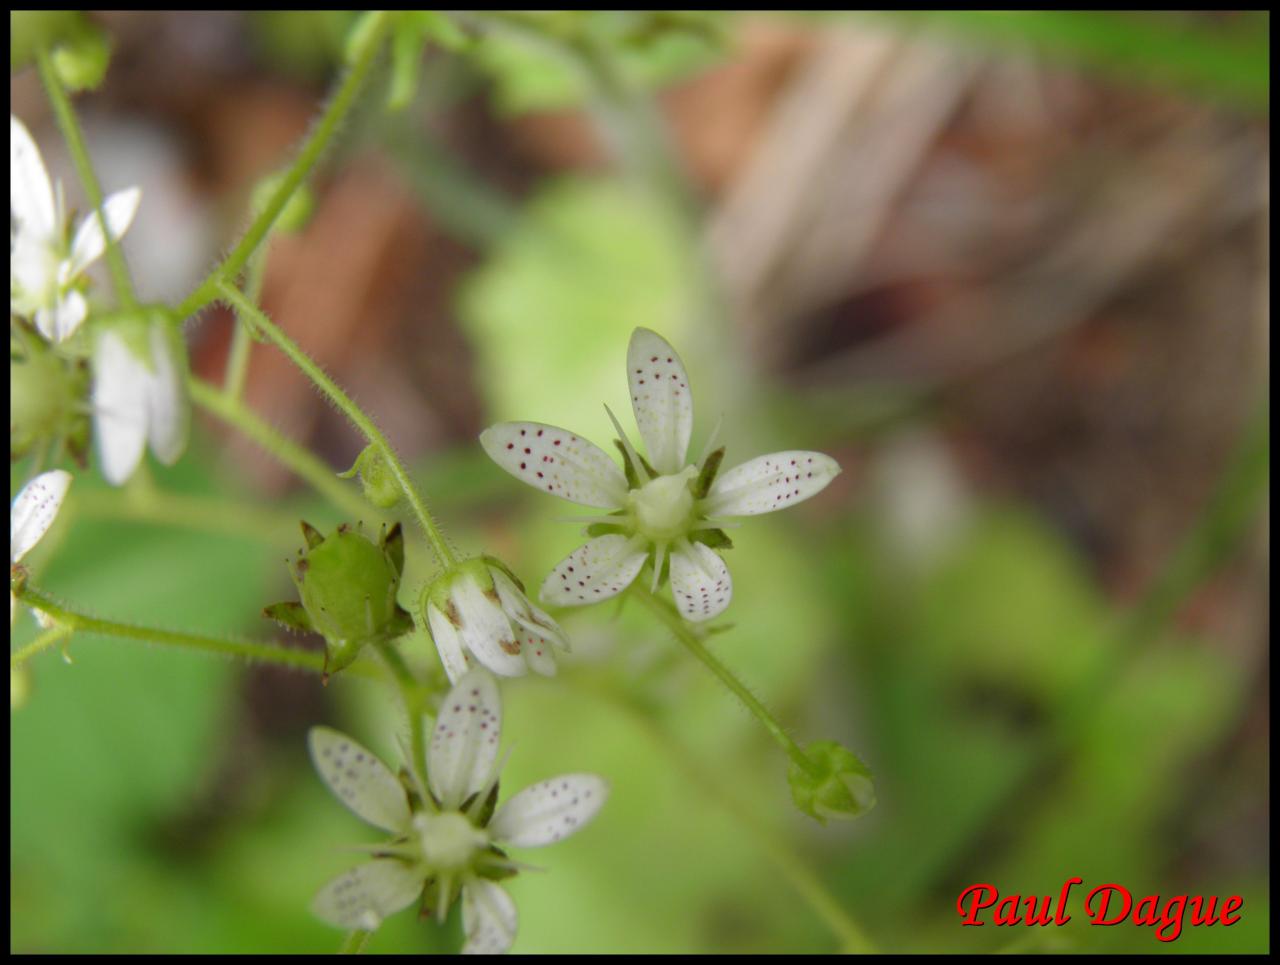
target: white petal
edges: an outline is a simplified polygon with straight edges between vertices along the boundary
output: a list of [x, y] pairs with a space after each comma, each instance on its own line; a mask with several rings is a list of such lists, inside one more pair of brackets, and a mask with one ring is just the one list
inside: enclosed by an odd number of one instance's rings
[[622, 508], [628, 488], [625, 477], [613, 460], [597, 446], [565, 430], [535, 422], [507, 422], [492, 426], [481, 433], [480, 441], [487, 454], [501, 467], [517, 478], [538, 489], [582, 505], [612, 509]]
[[467, 672], [450, 690], [441, 707], [426, 755], [429, 787], [445, 810], [457, 809], [467, 797], [485, 787], [491, 777], [498, 751], [501, 727], [501, 706], [497, 686], [492, 676], [481, 668]]
[[451, 598], [456, 607], [460, 635], [466, 647], [479, 662], [493, 672], [502, 676], [521, 676], [527, 672], [511, 622], [501, 605], [496, 591], [482, 589], [474, 579], [464, 578], [454, 582]]
[[74, 288], [68, 290], [59, 297], [52, 311], [46, 319], [42, 319], [45, 310], [38, 311], [36, 322], [38, 327], [43, 331], [46, 326], [51, 329], [51, 340], [60, 342], [71, 336], [80, 326], [88, 315], [88, 304], [82, 293]]
[[502, 607], [509, 617], [527, 631], [540, 637], [554, 641], [558, 646], [568, 649], [568, 641], [562, 629], [550, 615], [532, 603], [512, 580], [503, 572], [495, 567], [490, 567], [490, 573], [499, 596]]
[[353, 867], [324, 886], [310, 905], [313, 914], [334, 927], [375, 931], [383, 919], [411, 904], [421, 893], [424, 883], [423, 874], [407, 864], [393, 859], [378, 859]]
[[400, 833], [409, 825], [410, 813], [405, 790], [393, 773], [371, 752], [352, 739], [333, 729], [317, 726], [308, 731], [308, 744], [312, 760], [319, 774], [336, 797], [357, 816], [375, 826], [393, 833]]
[[553, 843], [578, 831], [596, 815], [608, 795], [608, 784], [603, 778], [592, 774], [570, 774], [553, 778], [528, 787], [507, 801], [496, 813], [489, 828], [494, 840], [517, 847], [536, 847]]
[[41, 474], [28, 482], [19, 492], [11, 507], [11, 563], [17, 563], [37, 544], [51, 526], [60, 508], [71, 480], [70, 474], [62, 470], [53, 470]]
[[449, 621], [434, 605], [428, 604], [427, 615], [430, 632], [450, 682], [455, 683], [467, 672], [468, 666], [461, 638], [457, 630]]
[[670, 579], [673, 596], [682, 616], [693, 623], [715, 618], [728, 607], [732, 593], [732, 581], [726, 564], [720, 556], [704, 544], [683, 542], [672, 550], [670, 561]]
[[[81, 221], [75, 233], [69, 257], [64, 267], [60, 281], [65, 284], [71, 281], [90, 264], [102, 256], [107, 244], [107, 236], [103, 232], [101, 220], [96, 211], [90, 211]], [[136, 213], [142, 193], [139, 188], [133, 187], [112, 194], [103, 201], [103, 212], [110, 237], [118, 241], [129, 227]]]
[[109, 330], [98, 339], [93, 362], [94, 376], [93, 404], [97, 442], [104, 477], [113, 485], [121, 485], [132, 475], [142, 455], [146, 440], [148, 412], [148, 388], [151, 374], [142, 362], [135, 358], [122, 339]]
[[835, 460], [819, 452], [801, 451], [784, 451], [758, 457], [729, 470], [715, 481], [703, 506], [707, 516], [744, 516], [771, 512], [800, 502], [820, 492], [841, 470]]
[[21, 230], [33, 232], [37, 237], [47, 240], [53, 238], [58, 228], [53, 192], [48, 174], [39, 151], [26, 127], [11, 114], [11, 214]]
[[167, 332], [161, 322], [152, 326], [150, 340], [154, 370], [149, 380], [148, 403], [148, 434], [151, 447], [159, 461], [167, 465], [174, 464], [185, 449], [189, 424], [189, 410], [185, 388], [185, 368], [182, 356], [175, 358], [175, 352], [182, 352], [181, 336], [173, 332]]
[[669, 343], [656, 333], [644, 328], [637, 328], [631, 337], [627, 357], [627, 371], [633, 409], [637, 425], [644, 440], [650, 464], [661, 474], [673, 474], [683, 468], [692, 428], [693, 416], [692, 400], [685, 368], [679, 356]]
[[509, 950], [514, 941], [518, 923], [517, 911], [514, 903], [506, 891], [492, 881], [472, 877], [464, 886], [462, 896], [463, 922], [466, 939], [461, 954], [502, 954]]
[[610, 598], [625, 590], [636, 577], [648, 556], [648, 552], [641, 541], [618, 534], [609, 534], [589, 540], [570, 554], [556, 566], [543, 583], [540, 594], [542, 600], [555, 605], [584, 605]]
[[536, 632], [520, 627], [518, 631], [518, 640], [522, 649], [522, 654], [529, 669], [543, 676], [556, 676], [557, 669], [552, 641]]

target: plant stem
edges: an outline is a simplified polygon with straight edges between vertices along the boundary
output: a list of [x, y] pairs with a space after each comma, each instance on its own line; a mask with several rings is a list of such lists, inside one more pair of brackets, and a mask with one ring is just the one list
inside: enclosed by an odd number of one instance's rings
[[136, 308], [137, 301], [124, 257], [117, 241], [108, 227], [103, 208], [103, 193], [91, 163], [84, 137], [67, 93], [50, 61], [48, 51], [42, 47], [36, 51], [36, 62], [39, 75], [48, 95], [59, 127], [70, 152], [76, 171], [89, 202], [96, 214], [106, 240], [106, 260], [118, 300], [125, 309]]
[[657, 597], [638, 582], [633, 582], [627, 593], [643, 604], [658, 617], [687, 649], [716, 675], [719, 680], [741, 701], [750, 713], [758, 719], [774, 740], [796, 764], [810, 774], [818, 775], [821, 771], [797, 743], [791, 738], [764, 705], [735, 674], [706, 648], [699, 637], [669, 604]]
[[398, 456], [385, 437], [373, 422], [360, 408], [307, 354], [258, 308], [249, 302], [239, 290], [226, 282], [219, 285], [219, 294], [281, 349], [290, 359], [352, 422], [379, 452], [425, 533], [440, 565], [447, 568], [456, 561], [438, 527], [412, 483]]
[[[97, 618], [71, 609], [41, 590], [28, 583], [14, 591], [19, 601], [49, 616], [67, 633], [91, 633], [182, 649], [190, 649], [248, 661], [320, 673], [323, 669], [324, 658], [321, 654], [250, 641], [188, 633], [141, 626]], [[48, 639], [51, 631], [11, 655], [11, 668], [19, 666], [34, 653], [57, 641]]]
[[228, 396], [208, 383], [193, 376], [188, 379], [188, 388], [193, 402], [222, 421], [246, 435], [311, 486], [345, 514], [358, 517], [371, 511], [371, 507], [359, 495], [342, 483], [327, 465], [305, 448], [284, 436], [260, 418], [240, 400]]
[[354, 930], [346, 935], [336, 954], [361, 954], [372, 936], [373, 932], [362, 930]]
[[383, 40], [390, 25], [390, 13], [379, 12], [357, 57], [339, 83], [324, 112], [268, 202], [230, 253], [197, 287], [180, 305], [176, 313], [178, 320], [185, 320], [216, 299], [223, 283], [237, 277], [251, 256], [264, 239], [295, 191], [310, 173], [331, 143], [354, 103], [383, 45]]
[[409, 765], [425, 783], [426, 775], [422, 770], [425, 760], [425, 731], [423, 717], [424, 706], [421, 687], [413, 676], [402, 656], [390, 641], [380, 641], [375, 645], [394, 676], [401, 693], [409, 723], [411, 739], [411, 760]]
[[599, 686], [598, 691], [629, 716], [662, 751], [669, 756], [693, 785], [745, 827], [749, 838], [759, 844], [799, 895], [840, 941], [842, 953], [871, 954], [878, 951], [859, 923], [844, 909], [818, 876], [788, 845], [786, 841], [708, 774], [708, 770], [656, 722], [653, 715], [640, 705], [634, 693], [611, 686]]
[[[253, 341], [249, 322], [238, 316], [234, 330], [226, 367], [223, 392], [230, 398], [239, 399], [243, 394]], [[257, 303], [260, 299], [265, 276], [267, 248], [265, 243], [250, 260], [245, 290], [250, 301]]]
[[32, 641], [11, 654], [11, 668], [16, 668], [20, 666], [37, 653], [54, 646], [72, 635], [74, 631], [71, 627], [63, 625], [55, 625], [39, 635]]

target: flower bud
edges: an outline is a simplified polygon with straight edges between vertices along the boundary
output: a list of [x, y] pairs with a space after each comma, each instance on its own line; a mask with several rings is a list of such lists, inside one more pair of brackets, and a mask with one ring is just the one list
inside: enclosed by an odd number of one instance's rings
[[490, 557], [477, 557], [455, 565], [425, 589], [422, 600], [425, 619], [451, 682], [455, 682], [466, 672], [473, 659], [500, 676], [520, 676], [531, 670], [549, 676], [557, 672], [552, 646], [569, 649], [563, 631], [550, 616], [530, 602], [517, 578], [499, 561]]
[[108, 34], [96, 27], [86, 22], [75, 33], [53, 51], [52, 65], [63, 85], [73, 92], [96, 89], [104, 78], [110, 61], [111, 47]]
[[350, 470], [338, 475], [342, 478], [348, 478], [358, 473], [365, 498], [375, 506], [384, 509], [389, 509], [395, 506], [402, 494], [400, 486], [395, 479], [381, 450], [370, 444], [359, 455]]
[[326, 675], [348, 667], [367, 643], [396, 637], [413, 628], [410, 616], [395, 602], [403, 567], [403, 537], [398, 523], [376, 543], [344, 524], [326, 538], [304, 521], [301, 526], [309, 548], [290, 567], [301, 601], [269, 605], [263, 614], [292, 629], [313, 631], [322, 635], [326, 642]]
[[805, 750], [806, 756], [816, 767], [813, 772], [792, 762], [788, 777], [794, 802], [799, 809], [824, 824], [828, 818], [847, 819], [859, 816], [874, 807], [875, 797], [871, 772], [855, 755], [835, 741], [820, 741], [810, 744]]

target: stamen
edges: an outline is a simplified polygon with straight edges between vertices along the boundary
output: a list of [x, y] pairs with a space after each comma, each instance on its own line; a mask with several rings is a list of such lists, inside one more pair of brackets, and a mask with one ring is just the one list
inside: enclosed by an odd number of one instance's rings
[[667, 550], [667, 542], [661, 542], [656, 544], [654, 558], [654, 569], [651, 592], [656, 593], [658, 589], [661, 572], [665, 561], [665, 557]]
[[604, 407], [622, 442], [627, 452], [629, 458], [637, 473], [641, 474], [642, 468], [642, 464], [636, 451], [629, 440], [615, 416], [606, 404]]

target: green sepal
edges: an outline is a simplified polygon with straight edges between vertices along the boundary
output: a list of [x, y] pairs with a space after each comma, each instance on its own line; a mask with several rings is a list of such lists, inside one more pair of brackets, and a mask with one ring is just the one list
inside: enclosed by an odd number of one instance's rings
[[491, 855], [503, 861], [509, 860], [507, 854], [495, 845], [490, 845], [482, 854], [481, 860], [477, 862], [474, 872], [478, 877], [495, 882], [512, 878], [518, 874], [517, 869], [484, 861], [483, 858]]
[[414, 631], [414, 623], [411, 615], [403, 608], [398, 603], [387, 625], [386, 636], [393, 639]]
[[636, 468], [632, 464], [627, 446], [620, 439], [615, 439], [614, 442], [622, 455], [624, 472], [629, 488], [633, 490], [639, 488], [639, 482]]
[[625, 533], [626, 529], [623, 525], [604, 523], [591, 523], [586, 528], [586, 534], [592, 538], [604, 535]]
[[733, 549], [732, 540], [722, 529], [709, 529], [695, 530], [690, 536], [691, 541], [702, 543], [713, 549]]
[[262, 615], [291, 630], [308, 633], [314, 632], [314, 628], [303, 606], [297, 601], [286, 601], [264, 607]]
[[[474, 818], [473, 823], [478, 827], [487, 827], [493, 816], [498, 798], [499, 784], [495, 783], [486, 796]], [[480, 792], [476, 792], [463, 802], [461, 810], [469, 815]]]
[[405, 542], [402, 525], [397, 521], [389, 530], [384, 530], [380, 540], [380, 544], [395, 570], [398, 577], [403, 577], [405, 554]]
[[816, 741], [803, 750], [814, 767], [813, 771], [794, 762], [790, 765], [788, 778], [794, 802], [799, 809], [824, 824], [828, 818], [853, 819], [873, 808], [876, 802], [871, 770], [850, 751], [835, 741]]
[[708, 455], [701, 468], [692, 490], [695, 499], [704, 499], [708, 494], [718, 472], [726, 451], [723, 446]]
[[320, 545], [324, 540], [324, 536], [314, 527], [304, 520], [300, 520], [300, 526], [308, 548], [313, 549]]

